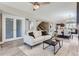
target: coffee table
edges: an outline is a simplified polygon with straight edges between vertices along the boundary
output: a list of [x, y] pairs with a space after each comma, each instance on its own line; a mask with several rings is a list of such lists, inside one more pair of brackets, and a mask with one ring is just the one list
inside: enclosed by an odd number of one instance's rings
[[[50, 45], [54, 47], [54, 55], [58, 52], [61, 47], [61, 43], [60, 45], [61, 40], [56, 40], [48, 39], [50, 40], [43, 41], [43, 49], [47, 48], [49, 46], [45, 47], [44, 48], [44, 43], [48, 44], [50, 47]], [[58, 43], [59, 47], [56, 52], [56, 46]], [[61, 41], [63, 42], [63, 40]], [[62, 44], [63, 44], [64, 43], [62, 43]]]

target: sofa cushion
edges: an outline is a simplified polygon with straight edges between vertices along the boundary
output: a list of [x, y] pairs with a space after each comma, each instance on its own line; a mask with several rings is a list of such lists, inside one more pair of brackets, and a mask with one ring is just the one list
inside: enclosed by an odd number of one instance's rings
[[40, 30], [39, 32], [39, 36], [42, 36], [42, 34]]
[[32, 31], [31, 33], [30, 31], [29, 36], [30, 36], [34, 37], [35, 39], [35, 37]]
[[39, 42], [39, 43], [44, 41], [44, 36], [40, 36], [34, 39], [36, 40], [33, 40], [33, 43], [38, 42]]

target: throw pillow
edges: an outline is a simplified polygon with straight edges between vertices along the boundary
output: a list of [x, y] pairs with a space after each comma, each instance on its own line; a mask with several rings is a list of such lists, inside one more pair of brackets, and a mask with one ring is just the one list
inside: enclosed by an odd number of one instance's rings
[[40, 31], [35, 31], [33, 32], [35, 37], [36, 38], [40, 36]]
[[44, 35], [48, 35], [48, 32], [46, 31], [42, 31], [42, 37]]
[[30, 36], [34, 37], [35, 39], [35, 37], [32, 31], [31, 33], [30, 31], [29, 36]]

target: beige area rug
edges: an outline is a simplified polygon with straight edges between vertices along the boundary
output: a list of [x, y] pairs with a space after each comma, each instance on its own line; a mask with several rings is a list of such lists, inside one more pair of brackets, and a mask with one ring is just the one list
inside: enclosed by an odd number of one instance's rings
[[[49, 47], [43, 50], [43, 44], [39, 44], [41, 45], [36, 46], [31, 49], [29, 46], [25, 45], [19, 47], [20, 50], [24, 52], [22, 53], [24, 53], [29, 56], [54, 56], [53, 51], [54, 53], [53, 48], [53, 46], [49, 46]], [[55, 56], [77, 56], [78, 54], [78, 41], [76, 41], [77, 39], [75, 37], [74, 39], [66, 40], [64, 41], [63, 46], [57, 53]], [[58, 47], [57, 45], [57, 47], [56, 50]], [[45, 46], [47, 46], [46, 44]]]

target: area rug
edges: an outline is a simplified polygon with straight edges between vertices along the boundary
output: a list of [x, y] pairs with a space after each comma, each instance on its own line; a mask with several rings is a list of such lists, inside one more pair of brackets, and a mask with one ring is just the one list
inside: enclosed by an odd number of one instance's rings
[[[24, 53], [29, 56], [54, 56], [54, 51], [53, 46], [50, 46], [45, 49], [43, 49], [43, 44], [39, 44], [41, 45], [36, 46], [31, 49], [29, 46], [25, 45], [19, 47], [20, 50], [24, 52], [22, 53]], [[65, 55], [69, 52], [68, 51], [69, 44], [66, 44], [66, 46], [64, 46], [61, 48], [60, 49], [55, 56], [60, 56]], [[58, 49], [58, 46], [56, 46], [56, 49]], [[47, 46], [46, 44], [45, 46]], [[64, 44], [65, 44], [65, 43], [64, 42]]]
[[[32, 49], [28, 46], [27, 45], [23, 45], [19, 47], [18, 48], [24, 53], [28, 56], [77, 56], [79, 55], [78, 53], [79, 51], [78, 47], [79, 47], [78, 43], [79, 45], [78, 38], [76, 37], [72, 38], [74, 39], [65, 40], [63, 41], [63, 45], [60, 50], [55, 54], [57, 55], [54, 55], [53, 51], [54, 52], [53, 46], [52, 46], [47, 47], [49, 48], [43, 49], [43, 44], [38, 45], [32, 48]], [[45, 48], [47, 46], [49, 46], [45, 44]], [[56, 50], [58, 47], [57, 45]]]

